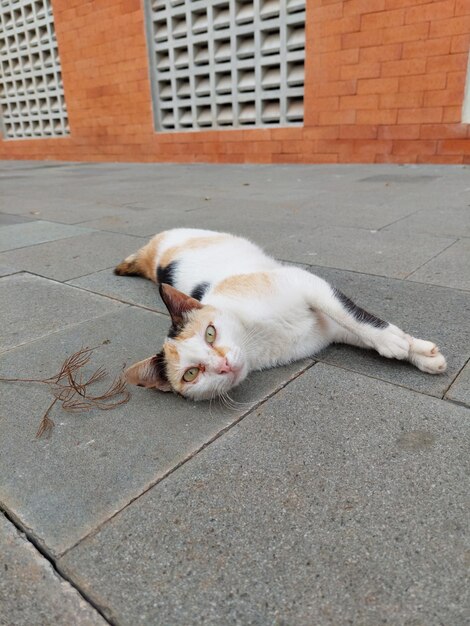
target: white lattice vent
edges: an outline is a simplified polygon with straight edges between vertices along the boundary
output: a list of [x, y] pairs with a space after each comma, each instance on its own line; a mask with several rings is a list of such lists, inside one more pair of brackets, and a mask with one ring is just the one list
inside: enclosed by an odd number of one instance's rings
[[61, 68], [54, 26], [51, 0], [0, 0], [0, 126], [5, 137], [10, 139], [62, 136], [69, 133], [68, 120], [61, 74]]
[[171, 131], [225, 127], [275, 126], [298, 125], [303, 123], [305, 36], [305, 0], [147, 0], [146, 4], [156, 130]]

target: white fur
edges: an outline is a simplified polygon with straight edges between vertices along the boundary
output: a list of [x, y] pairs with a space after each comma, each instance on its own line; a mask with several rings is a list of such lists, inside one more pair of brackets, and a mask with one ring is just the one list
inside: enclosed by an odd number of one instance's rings
[[[252, 371], [283, 364], [313, 355], [333, 342], [341, 342], [375, 350], [385, 357], [409, 361], [421, 370], [433, 374], [443, 372], [446, 366], [445, 359], [433, 343], [411, 337], [392, 324], [379, 328], [358, 320], [346, 308], [326, 281], [302, 269], [283, 265], [266, 255], [259, 247], [243, 238], [227, 235], [225, 239], [208, 247], [185, 250], [178, 256], [175, 288], [187, 294], [202, 281], [211, 284], [200, 304], [215, 307], [213, 323], [217, 332], [216, 345], [228, 346], [227, 360], [238, 370], [236, 375], [216, 373], [222, 359], [205, 340], [203, 327], [200, 334], [185, 341], [174, 342], [178, 347], [181, 377], [187, 368], [203, 363], [206, 369], [195, 382], [186, 384], [182, 393], [196, 400], [223, 394], [242, 380]], [[272, 285], [270, 291], [239, 296], [214, 292], [217, 285], [226, 277], [266, 271]], [[186, 243], [194, 237], [209, 237], [221, 235], [210, 231], [191, 229], [176, 229], [167, 232], [159, 250], [156, 263], [169, 248]]]

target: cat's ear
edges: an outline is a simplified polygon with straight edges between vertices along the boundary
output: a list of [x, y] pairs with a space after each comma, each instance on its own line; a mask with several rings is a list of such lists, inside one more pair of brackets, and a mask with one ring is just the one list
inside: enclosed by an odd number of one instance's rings
[[170, 314], [172, 320], [173, 326], [178, 327], [184, 325], [184, 314], [192, 310], [203, 308], [199, 301], [179, 291], [168, 284], [162, 283], [159, 287], [160, 295]]
[[126, 381], [132, 384], [149, 388], [155, 388], [161, 391], [168, 392], [172, 390], [166, 374], [165, 362], [163, 352], [154, 356], [136, 363], [128, 368], [124, 374]]

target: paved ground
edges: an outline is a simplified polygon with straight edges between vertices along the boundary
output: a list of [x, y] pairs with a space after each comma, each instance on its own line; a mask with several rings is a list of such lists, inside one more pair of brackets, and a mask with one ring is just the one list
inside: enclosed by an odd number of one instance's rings
[[249, 236], [282, 260], [303, 265], [332, 281], [361, 304], [418, 336], [437, 341], [450, 362], [447, 374], [437, 377], [350, 347], [334, 347], [312, 359], [255, 375], [237, 391], [237, 411], [136, 388], [129, 403], [114, 411], [74, 415], [54, 411], [55, 429], [49, 439], [34, 439], [39, 420], [50, 400], [45, 386], [0, 383], [0, 553], [0, 622], [1, 626], [100, 625], [340, 626], [344, 625], [458, 626], [468, 624], [470, 547], [468, 537], [470, 406], [470, 168], [438, 166], [202, 166], [0, 162], [0, 376], [48, 377], [66, 356], [84, 345], [102, 345], [94, 358], [113, 372], [157, 350], [169, 324], [154, 286], [145, 280], [115, 277], [110, 268], [157, 232], [177, 225], [222, 229]]

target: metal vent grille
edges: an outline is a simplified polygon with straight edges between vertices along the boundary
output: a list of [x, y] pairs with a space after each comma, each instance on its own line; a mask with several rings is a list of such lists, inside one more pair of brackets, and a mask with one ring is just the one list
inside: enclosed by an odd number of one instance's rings
[[51, 0], [0, 0], [0, 120], [4, 137], [14, 139], [67, 135], [69, 131], [59, 56], [55, 34]]
[[305, 37], [305, 0], [146, 0], [147, 19], [156, 129], [164, 131], [179, 131], [231, 127], [256, 127], [298, 125], [303, 122]]

